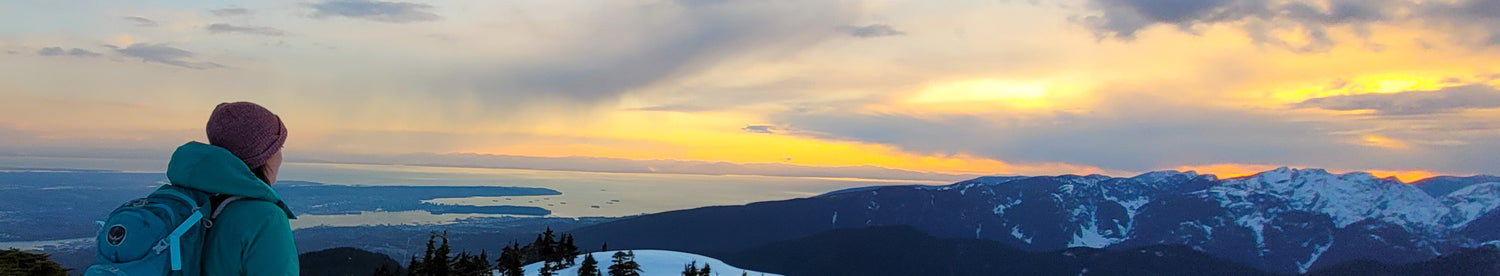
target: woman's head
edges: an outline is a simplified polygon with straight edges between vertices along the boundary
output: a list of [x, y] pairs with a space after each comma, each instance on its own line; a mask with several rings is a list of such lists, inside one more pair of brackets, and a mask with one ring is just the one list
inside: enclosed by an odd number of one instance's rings
[[274, 183], [281, 163], [281, 150], [287, 138], [287, 129], [278, 116], [261, 106], [248, 102], [220, 103], [212, 113], [207, 124], [206, 131], [210, 144], [227, 149], [246, 164], [256, 175], [268, 184]]

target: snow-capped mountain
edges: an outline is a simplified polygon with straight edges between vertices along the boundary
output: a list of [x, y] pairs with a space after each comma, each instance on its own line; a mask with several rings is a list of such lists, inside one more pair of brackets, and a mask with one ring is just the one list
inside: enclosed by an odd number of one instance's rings
[[894, 188], [837, 192], [822, 196], [831, 199], [852, 199], [868, 201], [865, 210], [837, 210], [847, 218], [851, 212], [863, 212], [868, 225], [910, 224], [938, 235], [996, 240], [1031, 250], [1053, 250], [1071, 247], [1122, 248], [1161, 244], [1184, 244], [1224, 258], [1238, 260], [1273, 272], [1304, 272], [1345, 261], [1368, 259], [1390, 262], [1420, 261], [1462, 247], [1488, 241], [1465, 237], [1458, 232], [1476, 227], [1470, 225], [1500, 208], [1500, 183], [1469, 185], [1442, 197], [1433, 197], [1416, 186], [1360, 172], [1338, 175], [1321, 170], [1281, 168], [1246, 177], [1220, 180], [1213, 175], [1168, 171], [1148, 173], [1128, 178], [1068, 175], [1048, 177], [986, 177], [944, 186], [916, 187], [910, 191]]
[[[1126, 249], [1165, 244], [1185, 245], [1208, 254], [1276, 273], [1299, 273], [1357, 260], [1371, 260], [1393, 264], [1421, 261], [1500, 238], [1500, 183], [1466, 183], [1487, 177], [1452, 178], [1438, 182], [1444, 187], [1426, 187], [1363, 173], [1333, 174], [1323, 170], [1280, 168], [1250, 176], [1226, 179], [1189, 172], [1161, 171], [1126, 178], [1102, 176], [983, 177], [942, 186], [889, 186], [842, 190], [810, 198], [675, 211], [612, 222], [578, 229], [575, 235], [624, 246], [646, 246], [721, 256], [773, 242], [795, 239], [840, 228], [906, 225], [937, 237], [992, 240], [1035, 253], [1077, 247]], [[1446, 194], [1433, 197], [1431, 191], [1459, 187]], [[728, 234], [738, 239], [721, 239]]]

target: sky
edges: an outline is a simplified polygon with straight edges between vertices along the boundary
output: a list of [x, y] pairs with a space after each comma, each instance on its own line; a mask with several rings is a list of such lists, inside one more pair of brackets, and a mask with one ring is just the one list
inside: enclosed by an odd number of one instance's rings
[[289, 129], [288, 158], [363, 160], [417, 154], [482, 160], [474, 157], [710, 164], [840, 169], [855, 168], [952, 175], [1132, 174], [1156, 170], [1188, 170], [1234, 177], [1282, 166], [1323, 168], [1338, 172], [1366, 171], [1409, 181], [1437, 174], [1500, 174], [1500, 0], [1100, 0], [1024, 1], [535, 0], [479, 1], [192, 1], [18, 0], [0, 4], [0, 151], [110, 156], [126, 153], [160, 152], [189, 140], [204, 140], [203, 125], [216, 103], [254, 101], [281, 115]]

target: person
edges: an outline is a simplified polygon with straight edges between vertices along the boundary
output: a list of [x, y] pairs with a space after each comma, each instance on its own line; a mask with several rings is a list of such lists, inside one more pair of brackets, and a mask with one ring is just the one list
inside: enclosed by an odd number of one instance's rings
[[178, 148], [169, 161], [168, 179], [174, 184], [214, 194], [210, 219], [205, 223], [208, 227], [201, 258], [203, 275], [297, 275], [299, 271], [298, 257], [289, 223], [295, 217], [272, 187], [276, 181], [282, 160], [282, 148], [287, 138], [287, 130], [280, 117], [260, 105], [248, 102], [220, 103], [210, 115], [206, 128], [209, 144], [190, 142]]

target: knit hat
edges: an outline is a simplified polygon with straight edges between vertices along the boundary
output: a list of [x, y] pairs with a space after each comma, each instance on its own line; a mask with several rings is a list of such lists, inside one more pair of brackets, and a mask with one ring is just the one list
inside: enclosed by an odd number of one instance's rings
[[286, 141], [287, 129], [278, 116], [262, 106], [248, 102], [235, 102], [233, 103], [221, 103], [213, 110], [206, 127], [207, 136], [210, 144], [216, 146], [224, 148], [239, 158], [250, 168], [255, 168], [265, 165], [268, 159], [280, 150]]

